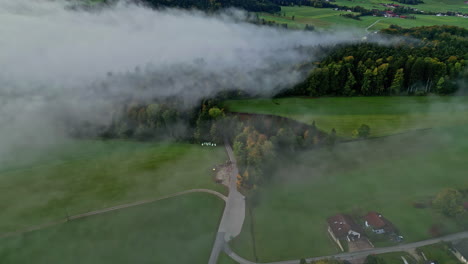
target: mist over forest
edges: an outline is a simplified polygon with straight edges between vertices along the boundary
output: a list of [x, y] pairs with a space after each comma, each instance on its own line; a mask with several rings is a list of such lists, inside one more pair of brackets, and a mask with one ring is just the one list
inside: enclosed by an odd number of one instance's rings
[[2, 33], [0, 57], [3, 70], [0, 74], [1, 86], [0, 121], [5, 125], [0, 128], [6, 140], [1, 140], [2, 152], [7, 153], [26, 138], [33, 142], [50, 142], [66, 135], [64, 121], [69, 123], [86, 121], [94, 125], [108, 125], [123, 106], [133, 101], [142, 102], [174, 96], [181, 97], [181, 104], [191, 107], [201, 99], [229, 89], [236, 89], [257, 94], [270, 95], [303, 79], [303, 73], [296, 67], [301, 63], [310, 61], [315, 54], [305, 53], [299, 48], [353, 41], [353, 32], [327, 33], [320, 34], [288, 31], [258, 26], [242, 21], [247, 15], [240, 10], [206, 16], [201, 11], [165, 10], [155, 10], [122, 1], [114, 5], [94, 11], [69, 8], [73, 2], [63, 1], [43, 1], [9, 0], [0, 2]]

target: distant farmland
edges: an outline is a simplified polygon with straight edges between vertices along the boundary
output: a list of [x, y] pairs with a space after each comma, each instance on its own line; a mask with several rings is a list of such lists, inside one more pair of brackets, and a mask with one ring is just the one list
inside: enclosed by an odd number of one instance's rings
[[[305, 6], [282, 6], [282, 15], [262, 13], [258, 16], [268, 21], [274, 21], [280, 24], [288, 24], [288, 27], [302, 29], [307, 24], [312, 25], [318, 28], [334, 28], [353, 27], [363, 29], [367, 28], [375, 22], [380, 21], [370, 28], [372, 30], [377, 30], [388, 27], [393, 24], [405, 27], [412, 27], [438, 25], [450, 25], [468, 28], [468, 18], [449, 16], [421, 15], [415, 15], [417, 19], [390, 18], [367, 16], [361, 17], [361, 21], [344, 17], [339, 14], [354, 14], [344, 11], [336, 11], [330, 8], [316, 8]], [[447, 11], [468, 12], [465, 4], [463, 4], [464, 9], [452, 10], [453, 5], [446, 5], [450, 7]], [[346, 0], [337, 3], [337, 4], [349, 6], [355, 6], [361, 4], [355, 4]], [[368, 4], [372, 6], [363, 6], [371, 9], [375, 8], [382, 9], [385, 7], [372, 4]], [[444, 10], [434, 5], [434, 10], [440, 11]], [[422, 5], [416, 5], [417, 8], [424, 6]]]

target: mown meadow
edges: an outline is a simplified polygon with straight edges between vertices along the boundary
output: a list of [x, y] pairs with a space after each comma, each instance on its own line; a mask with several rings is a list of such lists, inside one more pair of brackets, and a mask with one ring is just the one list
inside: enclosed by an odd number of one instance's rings
[[315, 121], [318, 128], [328, 132], [335, 128], [338, 136], [347, 139], [353, 138], [353, 132], [363, 124], [370, 126], [371, 132], [370, 137], [386, 136], [409, 131], [428, 128], [448, 126], [456, 124], [468, 124], [468, 97], [461, 96], [457, 97], [415, 97], [406, 97], [343, 97], [299, 98], [263, 99], [231, 100], [225, 102], [225, 107], [230, 111], [263, 114], [273, 114], [288, 117], [309, 124]]
[[226, 157], [223, 147], [206, 147], [185, 143], [163, 142], [158, 143], [115, 140], [104, 141], [96, 140], [72, 140], [50, 146], [43, 150], [20, 151], [10, 154], [10, 159], [1, 163], [0, 170], [0, 206], [2, 210], [0, 221], [0, 234], [14, 231], [62, 219], [69, 216], [141, 200], [150, 199], [194, 188], [206, 188], [226, 192], [225, 188], [213, 182], [211, 169], [216, 165], [225, 161]]
[[[375, 31], [380, 29], [387, 28], [391, 25], [397, 25], [406, 28], [423, 26], [442, 25], [448, 25], [468, 28], [468, 19], [460, 17], [452, 16], [415, 15], [416, 19], [389, 18], [369, 16], [360, 17], [361, 20], [347, 18], [339, 15], [350, 14], [358, 14], [353, 12], [339, 11], [329, 8], [317, 8], [306, 6], [283, 6], [281, 9], [281, 15], [268, 13], [260, 13], [258, 18], [273, 21], [279, 24], [288, 24], [288, 28], [303, 29], [306, 24], [316, 27], [318, 29], [333, 29], [354, 28], [358, 30], [362, 29], [362, 33], [365, 33], [364, 29], [370, 26], [375, 22], [378, 22], [370, 28], [369, 31]], [[461, 4], [453, 5], [448, 4], [440, 6], [436, 4], [428, 5], [428, 11], [440, 12], [447, 11], [468, 12], [466, 10], [468, 6], [461, 1]], [[368, 3], [363, 5], [362, 1], [356, 1], [338, 0], [336, 4], [350, 7], [359, 6], [371, 9], [384, 9], [386, 8], [377, 4]], [[414, 6], [422, 9], [423, 5]], [[388, 3], [396, 3], [389, 0]]]
[[11, 237], [0, 238], [0, 259], [2, 264], [25, 264], [34, 263], [39, 264], [62, 263], [113, 263], [165, 263], [169, 264], [188, 263], [207, 263], [216, 234], [218, 223], [225, 203], [217, 197], [204, 193], [193, 193], [162, 200], [157, 202], [110, 212], [64, 223], [59, 225], [28, 233]]

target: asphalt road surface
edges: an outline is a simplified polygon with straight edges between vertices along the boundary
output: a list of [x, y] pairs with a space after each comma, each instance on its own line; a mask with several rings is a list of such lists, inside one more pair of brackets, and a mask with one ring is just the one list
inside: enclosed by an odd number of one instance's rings
[[225, 141], [225, 145], [226, 151], [232, 164], [232, 169], [229, 182], [229, 194], [227, 198], [226, 204], [212, 251], [209, 260], [209, 264], [216, 264], [220, 253], [231, 239], [237, 236], [241, 231], [245, 216], [245, 198], [242, 194], [238, 192], [236, 182], [237, 180], [238, 170], [235, 157], [232, 149], [228, 141]]
[[[405, 251], [428, 245], [435, 244], [441, 242], [451, 242], [463, 239], [468, 238], [468, 232], [462, 232], [450, 235], [442, 237], [416, 242], [389, 247], [377, 248], [354, 252], [349, 252], [326, 256], [311, 258], [306, 258], [307, 262], [320, 260], [323, 259], [336, 258], [334, 259], [346, 260], [361, 259], [367, 257], [368, 255], [379, 254], [394, 252]], [[224, 250], [227, 255], [228, 255], [234, 260], [241, 264], [260, 264], [245, 259], [239, 256], [231, 250], [229, 246], [225, 243]], [[286, 260], [288, 261], [283, 261], [264, 263], [265, 264], [296, 264], [300, 263], [300, 260]]]

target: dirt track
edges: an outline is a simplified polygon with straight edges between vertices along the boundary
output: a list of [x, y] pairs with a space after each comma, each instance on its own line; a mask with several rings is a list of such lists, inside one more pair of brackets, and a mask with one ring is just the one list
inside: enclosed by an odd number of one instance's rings
[[212, 190], [206, 189], [192, 189], [190, 190], [183, 191], [168, 195], [167, 195], [152, 199], [143, 200], [131, 203], [124, 204], [98, 210], [76, 215], [70, 216], [67, 218], [39, 225], [33, 226], [23, 229], [7, 233], [0, 234], [0, 238], [18, 235], [29, 232], [46, 228], [52, 226], [64, 223], [70, 221], [82, 218], [117, 210], [136, 206], [150, 203], [174, 197], [191, 193], [199, 192], [212, 194], [220, 198], [226, 202], [227, 201], [227, 197], [220, 193]]

